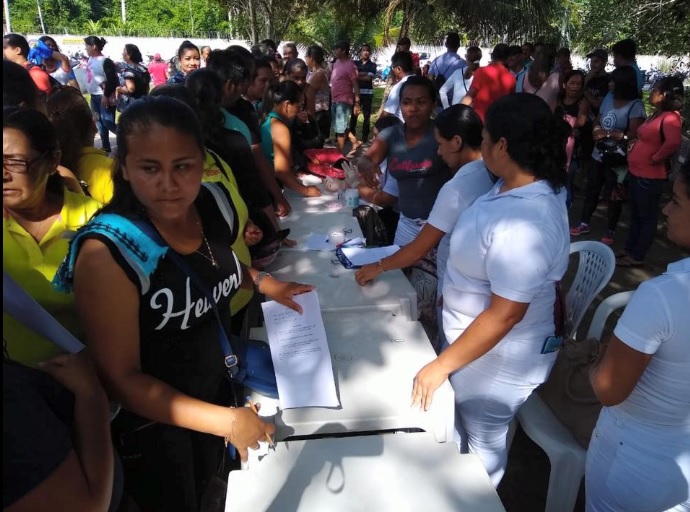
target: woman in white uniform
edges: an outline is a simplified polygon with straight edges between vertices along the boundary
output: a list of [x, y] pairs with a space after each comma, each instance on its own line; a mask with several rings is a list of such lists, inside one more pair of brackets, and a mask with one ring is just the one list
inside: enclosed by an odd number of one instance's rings
[[[690, 511], [690, 315], [690, 257], [669, 265], [665, 274], [643, 283], [635, 293], [618, 323], [601, 361], [593, 370], [591, 378], [595, 393], [604, 405], [593, 434], [587, 455], [585, 479], [586, 489], [586, 511], [591, 512], [635, 512]], [[672, 198], [663, 211], [667, 218], [667, 238], [686, 250], [690, 249], [690, 163], [686, 162], [674, 184]]]
[[456, 396], [456, 428], [461, 451], [477, 453], [494, 483], [498, 485], [503, 475], [507, 456], [506, 436], [509, 424], [517, 411], [534, 389], [546, 379], [555, 360], [554, 311], [556, 287], [568, 266], [569, 241], [564, 182], [566, 128], [563, 122], [555, 119], [543, 99], [529, 94], [511, 94], [496, 101], [487, 111], [481, 149], [485, 166], [500, 179], [488, 193], [478, 198], [461, 216], [453, 229], [443, 291], [443, 329], [449, 344], [436, 359], [421, 369], [414, 380], [412, 400], [426, 410], [430, 407], [434, 391], [449, 377]]

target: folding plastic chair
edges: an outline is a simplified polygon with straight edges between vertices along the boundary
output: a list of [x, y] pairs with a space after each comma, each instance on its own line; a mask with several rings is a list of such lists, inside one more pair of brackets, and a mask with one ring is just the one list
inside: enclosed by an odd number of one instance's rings
[[[569, 512], [573, 510], [584, 472], [586, 451], [575, 439], [567, 429], [553, 414], [537, 393], [533, 393], [517, 413], [517, 418], [526, 434], [546, 453], [550, 461], [551, 467], [545, 512]], [[570, 254], [579, 253], [579, 266], [575, 277], [566, 297], [566, 335], [574, 338], [578, 327], [588, 308], [598, 294], [608, 283], [615, 269], [615, 255], [609, 247], [602, 243], [593, 240], [571, 243]], [[612, 300], [615, 296], [602, 302], [595, 313], [595, 318], [601, 324], [599, 331], [600, 337], [606, 317], [614, 308], [609, 307], [609, 303], [621, 304]]]

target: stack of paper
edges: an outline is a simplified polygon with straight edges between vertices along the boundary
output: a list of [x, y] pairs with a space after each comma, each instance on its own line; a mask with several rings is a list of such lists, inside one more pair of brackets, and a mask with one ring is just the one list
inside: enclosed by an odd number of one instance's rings
[[294, 301], [301, 305], [303, 311], [302, 315], [274, 301], [266, 302], [262, 304], [269, 343], [275, 369], [281, 409], [304, 407], [336, 407], [340, 405], [336, 392], [330, 353], [322, 318], [317, 292], [313, 291], [292, 297]]

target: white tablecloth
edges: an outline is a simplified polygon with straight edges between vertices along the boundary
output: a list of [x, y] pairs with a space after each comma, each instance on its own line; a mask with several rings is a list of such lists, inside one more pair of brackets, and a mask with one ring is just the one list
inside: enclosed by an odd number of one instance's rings
[[[278, 401], [255, 395], [254, 399], [262, 404], [260, 415], [273, 418], [277, 428], [276, 439], [281, 440], [293, 436], [419, 428], [432, 434], [438, 442], [451, 442], [454, 435], [454, 393], [448, 381], [435, 392], [431, 409], [425, 412], [411, 406], [412, 379], [422, 367], [436, 357], [421, 323], [408, 321], [385, 312], [369, 312], [357, 314], [324, 313], [323, 318], [334, 371], [336, 387], [341, 404], [341, 409], [317, 408], [301, 408], [278, 411]], [[254, 328], [250, 333], [251, 338], [266, 340], [265, 328]]]
[[325, 439], [277, 443], [276, 449], [245, 471], [234, 471], [229, 474], [226, 512], [424, 512], [506, 512], [485, 470], [476, 455], [459, 455], [455, 443], [437, 444], [426, 434], [416, 433]]

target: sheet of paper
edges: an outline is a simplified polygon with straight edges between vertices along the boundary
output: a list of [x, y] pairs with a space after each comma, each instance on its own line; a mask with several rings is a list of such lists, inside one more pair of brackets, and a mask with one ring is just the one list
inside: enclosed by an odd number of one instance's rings
[[335, 245], [330, 243], [328, 239], [328, 234], [311, 233], [307, 239], [305, 243], [305, 249], [313, 251], [335, 251]]
[[312, 291], [292, 298], [303, 307], [302, 315], [274, 301], [264, 302], [262, 306], [271, 353], [275, 369], [281, 409], [304, 407], [336, 407], [340, 405], [336, 392], [330, 353], [322, 318], [317, 291]]
[[387, 257], [398, 251], [401, 248], [395, 244], [390, 246], [374, 248], [348, 247], [343, 247], [342, 252], [350, 261], [354, 265], [360, 266], [376, 262], [383, 258]]

